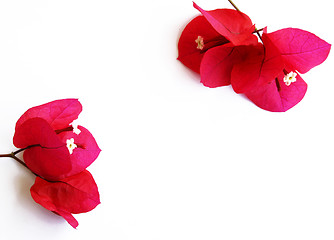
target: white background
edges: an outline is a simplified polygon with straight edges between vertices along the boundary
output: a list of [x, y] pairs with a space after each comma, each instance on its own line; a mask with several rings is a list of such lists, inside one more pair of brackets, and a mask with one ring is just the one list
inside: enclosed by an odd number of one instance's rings
[[[326, 62], [303, 76], [310, 88], [300, 104], [285, 113], [273, 113], [262, 110], [242, 96], [235, 94], [230, 87], [211, 89], [202, 86], [198, 75], [194, 74], [177, 61], [177, 40], [183, 28], [198, 12], [192, 6], [191, 0], [130, 0], [126, 1], [46, 0], [0, 0], [0, 153], [8, 153], [15, 149], [12, 144], [15, 122], [27, 108], [58, 99], [72, 97], [79, 98], [84, 108], [78, 122], [93, 133], [102, 151], [98, 159], [89, 167], [99, 187], [102, 204], [89, 213], [75, 215], [80, 225], [76, 231], [60, 217], [44, 209], [32, 200], [29, 190], [35, 176], [11, 159], [0, 158], [0, 239], [63, 239], [108, 239], [183, 240], [216, 239], [239, 240], [251, 239], [262, 240], [334, 239], [334, 233], [334, 119], [333, 108], [334, 100], [333, 57], [331, 53]], [[328, 42], [334, 43], [332, 3], [326, 0], [308, 1], [234, 0], [239, 8], [250, 16], [259, 29], [268, 25], [269, 32], [288, 27], [295, 27], [311, 31]], [[197, 4], [206, 10], [229, 7], [227, 0], [198, 0]]]

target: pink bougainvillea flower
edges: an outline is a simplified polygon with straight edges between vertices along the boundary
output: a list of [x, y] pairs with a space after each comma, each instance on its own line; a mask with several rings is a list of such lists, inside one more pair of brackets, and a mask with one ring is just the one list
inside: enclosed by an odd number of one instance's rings
[[186, 66], [195, 72], [200, 73], [200, 68], [202, 59], [207, 51], [216, 47], [219, 46], [230, 43], [235, 46], [240, 45], [246, 45], [257, 44], [257, 37], [252, 34], [255, 28], [250, 19], [247, 15], [238, 11], [230, 9], [218, 9], [210, 11], [206, 11], [202, 9], [194, 3], [194, 7], [204, 15], [195, 17], [192, 21], [190, 21], [181, 34], [178, 45], [179, 54], [178, 59]]
[[230, 42], [218, 33], [203, 16], [198, 16], [188, 23], [188, 24], [183, 31], [178, 43], [178, 48], [179, 54], [178, 59], [186, 66], [195, 72], [200, 73], [200, 65], [203, 57], [207, 50], [216, 46], [222, 45]]
[[[0, 154], [0, 157], [8, 157], [12, 158], [27, 168], [37, 177], [34, 184], [30, 189], [31, 195], [34, 200], [45, 208], [61, 216], [75, 229], [78, 225], [78, 221], [71, 215], [90, 211], [100, 204], [100, 199], [98, 189], [93, 177], [86, 169], [91, 163], [95, 161], [101, 151], [96, 142], [92, 134], [85, 128], [76, 124], [76, 120], [82, 110], [80, 102], [76, 99], [63, 99], [54, 101], [28, 109], [19, 119], [16, 124], [13, 140], [14, 145], [19, 149], [9, 154]], [[16, 156], [23, 151], [23, 160]]]
[[[178, 59], [186, 66], [200, 74], [202, 84], [207, 87], [214, 88], [231, 84], [235, 92], [244, 94], [259, 107], [271, 111], [285, 111], [296, 105], [305, 96], [307, 85], [299, 74], [303, 74], [325, 61], [330, 51], [331, 45], [310, 32], [294, 28], [283, 29], [268, 34], [264, 28], [262, 38], [249, 17], [243, 13], [230, 1], [236, 10], [226, 9], [219, 9], [211, 11], [205, 11], [194, 3], [194, 7], [203, 14], [195, 18], [186, 26], [180, 37], [178, 46], [179, 54]], [[255, 33], [257, 33], [263, 43], [258, 43]]]
[[38, 203], [47, 209], [63, 217], [72, 227], [76, 228], [79, 224], [72, 214], [84, 213], [90, 211], [96, 207], [100, 202], [99, 194], [97, 186], [91, 174], [86, 169], [80, 173], [54, 182], [47, 181], [39, 177], [36, 178], [34, 185], [30, 189], [32, 198]]
[[[248, 98], [258, 106], [266, 110], [282, 112], [288, 110], [302, 100], [307, 90], [307, 85], [297, 72], [305, 73], [314, 67], [322, 63], [327, 57], [329, 53], [331, 45], [327, 43], [313, 34], [303, 30], [291, 28], [287, 28], [271, 33], [267, 34], [265, 29], [262, 38], [264, 48], [263, 57], [255, 58], [249, 58], [234, 65], [231, 75], [231, 81], [233, 89], [238, 93], [245, 93]], [[286, 38], [286, 42], [281, 40]]]
[[16, 124], [13, 141], [15, 146], [22, 149], [16, 152], [24, 151], [23, 155], [24, 165], [30, 169], [37, 177], [35, 183], [31, 188], [31, 194], [34, 200], [47, 209], [63, 217], [72, 227], [76, 228], [79, 224], [71, 214], [81, 213], [89, 211], [96, 207], [100, 202], [98, 188], [92, 176], [86, 169], [98, 156], [101, 151], [91, 133], [85, 128], [74, 123], [82, 109], [80, 102], [76, 99], [65, 99], [54, 101], [38, 106], [29, 109], [20, 117]]
[[78, 117], [82, 109], [80, 102], [76, 99], [65, 99], [55, 101], [32, 108], [27, 111], [21, 116], [16, 125], [13, 141], [15, 146], [19, 148], [25, 149], [23, 157], [26, 164], [34, 173], [48, 180], [59, 180], [76, 174], [81, 172], [85, 169], [98, 157], [100, 150], [94, 138], [87, 129], [81, 126], [77, 126], [71, 123]]

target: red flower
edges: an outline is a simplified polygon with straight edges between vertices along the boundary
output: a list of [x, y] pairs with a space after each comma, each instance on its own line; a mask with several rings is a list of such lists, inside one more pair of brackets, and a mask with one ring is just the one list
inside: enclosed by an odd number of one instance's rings
[[71, 214], [76, 213], [86, 212], [91, 210], [100, 203], [99, 196], [96, 184], [89, 172], [85, 170], [98, 156], [101, 151], [92, 135], [88, 130], [81, 126], [76, 126], [73, 122], [78, 116], [83, 108], [77, 99], [65, 99], [55, 101], [31, 108], [24, 113], [17, 122], [13, 141], [15, 146], [24, 150], [23, 158], [26, 165], [32, 172], [38, 176], [35, 183], [31, 188], [31, 192], [33, 199], [44, 207], [62, 216], [75, 228], [78, 224]]
[[252, 34], [255, 28], [250, 19], [246, 14], [230, 9], [219, 9], [211, 11], [206, 11], [202, 9], [194, 3], [194, 7], [200, 11], [203, 15], [195, 18], [186, 26], [180, 37], [178, 45], [179, 54], [178, 59], [186, 66], [198, 73], [200, 72], [201, 62], [203, 57], [208, 50], [229, 43], [235, 46], [238, 45], [246, 45], [255, 44], [258, 42], [257, 37]]
[[179, 60], [185, 65], [194, 71], [200, 73], [201, 83], [205, 86], [213, 88], [231, 84], [236, 93], [243, 93], [258, 106], [268, 111], [285, 111], [296, 105], [305, 96], [307, 85], [298, 73], [305, 73], [325, 60], [330, 52], [331, 45], [313, 34], [303, 30], [292, 28], [283, 29], [267, 34], [265, 28], [261, 38], [263, 44], [258, 42], [254, 32], [255, 28], [248, 16], [239, 11], [227, 9], [220, 9], [206, 12], [194, 3], [194, 7], [204, 15], [195, 18], [186, 26], [179, 40]]
[[85, 169], [98, 157], [100, 150], [94, 138], [87, 129], [81, 126], [73, 126], [72, 123], [78, 116], [83, 108], [77, 99], [65, 99], [55, 101], [42, 105], [31, 108], [24, 113], [16, 123], [15, 134], [13, 140], [15, 146], [19, 148], [27, 148], [24, 152], [24, 159], [26, 164], [32, 171], [40, 176], [49, 180], [58, 180], [79, 173]]

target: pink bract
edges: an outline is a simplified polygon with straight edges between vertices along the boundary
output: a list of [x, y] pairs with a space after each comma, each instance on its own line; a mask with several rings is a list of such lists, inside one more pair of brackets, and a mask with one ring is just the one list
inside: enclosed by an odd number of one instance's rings
[[[200, 11], [204, 16], [197, 16], [187, 24], [180, 37], [178, 45], [179, 54], [178, 59], [186, 66], [195, 72], [200, 73], [201, 62], [207, 51], [226, 44], [230, 43], [233, 45], [256, 45], [258, 41], [256, 36], [252, 34], [255, 28], [248, 16], [235, 10], [227, 9], [219, 9], [211, 11], [206, 11], [202, 9], [194, 3], [194, 7]], [[202, 40], [201, 44], [197, 43]]]
[[[223, 45], [230, 42], [226, 38], [220, 35], [203, 16], [198, 16], [189, 22], [183, 31], [178, 43], [178, 47], [179, 53], [178, 60], [182, 62], [186, 66], [195, 72], [200, 73], [200, 65], [203, 57], [206, 52], [213, 47]], [[203, 48], [199, 47], [196, 41], [198, 39], [203, 39]]]
[[[46, 179], [51, 180], [58, 180], [78, 173], [86, 169], [98, 156], [101, 151], [96, 142], [92, 134], [86, 129], [80, 126], [78, 128], [81, 132], [78, 134], [73, 132], [73, 126], [70, 125], [78, 116], [82, 108], [78, 100], [74, 99], [56, 100], [55, 101], [32, 108], [25, 112], [16, 125], [16, 129], [13, 140], [15, 146], [19, 148], [27, 148], [24, 152], [24, 160], [27, 165], [33, 172]], [[77, 146], [71, 155], [67, 147], [67, 140], [73, 139]]]
[[76, 119], [77, 119], [82, 110], [82, 106], [78, 100], [79, 99], [64, 99], [60, 100], [57, 100], [41, 105], [31, 108], [24, 113], [19, 119], [16, 124], [16, 129], [24, 122], [29, 119], [36, 117], [42, 118], [48, 122], [53, 129], [61, 129], [65, 128]]
[[203, 15], [216, 31], [229, 40], [234, 46], [241, 45], [246, 45], [253, 44], [257, 42], [257, 37], [252, 34], [255, 30], [255, 26], [252, 23], [251, 19], [245, 14], [239, 11], [231, 9], [224, 9], [218, 10], [206, 11], [201, 8], [195, 3], [193, 3], [194, 7], [202, 13]]
[[268, 34], [268, 37], [277, 48], [285, 62], [287, 67], [291, 69], [294, 69], [302, 74], [307, 72], [314, 67], [317, 66], [326, 60], [331, 49], [331, 45], [325, 41], [321, 39], [314, 34], [307, 31], [295, 28], [286, 28]]
[[247, 59], [253, 59], [263, 55], [263, 49], [261, 44], [245, 46], [235, 46], [231, 44], [227, 44], [225, 45], [213, 48], [208, 51], [203, 58], [201, 66], [201, 81], [203, 84], [205, 86], [213, 88], [222, 86], [226, 86], [231, 84], [231, 74], [232, 70], [237, 63], [243, 62]]
[[256, 88], [246, 93], [246, 96], [255, 104], [262, 109], [274, 112], [284, 112], [288, 110], [294, 106], [301, 101], [305, 94], [307, 89], [307, 85], [303, 79], [297, 74], [297, 80], [292, 84], [288, 87], [283, 81], [284, 74], [280, 74], [279, 76], [268, 84], [266, 84], [261, 87]]
[[[329, 53], [331, 45], [322, 40], [313, 34], [299, 29], [288, 28], [277, 31], [273, 33], [266, 33], [266, 28], [262, 38], [266, 55], [261, 64], [255, 69], [259, 69], [253, 75], [253, 79], [247, 78], [246, 83], [257, 83], [252, 87], [245, 90], [246, 96], [258, 106], [268, 111], [283, 112], [291, 108], [301, 101], [307, 90], [307, 85], [297, 72], [305, 72], [325, 61]], [[286, 85], [282, 79], [290, 72], [297, 73], [296, 81], [290, 85]], [[237, 79], [236, 82], [246, 78], [251, 71], [244, 69], [238, 77], [232, 74], [239, 70], [237, 65], [231, 74]], [[288, 40], [284, 42], [282, 39]], [[309, 40], [312, 44], [310, 46]]]
[[36, 178], [34, 185], [30, 188], [31, 195], [34, 200], [45, 208], [63, 217], [72, 227], [76, 228], [79, 224], [72, 214], [84, 213], [92, 210], [100, 203], [100, 199], [97, 186], [91, 174], [86, 169], [80, 173], [64, 179], [54, 182], [46, 181], [39, 177]]

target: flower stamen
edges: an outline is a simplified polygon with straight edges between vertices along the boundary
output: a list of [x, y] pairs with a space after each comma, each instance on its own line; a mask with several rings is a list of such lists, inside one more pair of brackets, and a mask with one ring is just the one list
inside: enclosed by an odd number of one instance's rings
[[74, 142], [74, 138], [70, 138], [72, 139], [67, 139], [66, 142], [66, 144], [70, 154], [72, 154], [74, 149], [78, 147], [77, 146]]
[[74, 120], [71, 124], [71, 125], [73, 128], [73, 132], [78, 135], [82, 132], [81, 131], [78, 127], [78, 125], [77, 120]]
[[197, 43], [197, 49], [202, 50], [203, 50], [204, 46], [204, 41], [203, 37], [199, 36], [198, 36], [196, 40], [195, 41], [196, 45]]
[[292, 71], [291, 72], [285, 75], [283, 79], [284, 82], [288, 87], [291, 83], [296, 82], [297, 78], [296, 80], [297, 73], [296, 73]]

